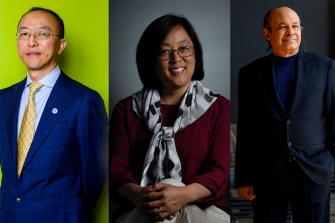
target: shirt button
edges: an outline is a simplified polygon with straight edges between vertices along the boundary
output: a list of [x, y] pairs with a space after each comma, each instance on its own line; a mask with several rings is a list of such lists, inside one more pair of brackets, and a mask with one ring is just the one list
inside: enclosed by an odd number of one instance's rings
[[20, 197], [19, 196], [16, 200], [16, 201], [19, 205], [22, 201]]

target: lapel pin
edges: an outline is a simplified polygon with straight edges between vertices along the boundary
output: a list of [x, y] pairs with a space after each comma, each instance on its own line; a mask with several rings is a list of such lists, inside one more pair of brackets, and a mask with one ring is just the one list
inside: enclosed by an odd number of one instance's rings
[[58, 109], [57, 108], [53, 108], [52, 111], [53, 114], [57, 114], [58, 113]]

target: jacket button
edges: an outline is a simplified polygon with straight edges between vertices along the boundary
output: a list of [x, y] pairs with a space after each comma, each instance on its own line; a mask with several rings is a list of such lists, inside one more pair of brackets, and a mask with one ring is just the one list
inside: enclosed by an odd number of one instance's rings
[[291, 147], [292, 146], [292, 142], [288, 142], [288, 147]]
[[286, 124], [287, 122], [287, 125], [289, 125], [291, 124], [291, 120], [287, 120]]
[[19, 205], [22, 201], [20, 197], [19, 196], [16, 200], [16, 201]]

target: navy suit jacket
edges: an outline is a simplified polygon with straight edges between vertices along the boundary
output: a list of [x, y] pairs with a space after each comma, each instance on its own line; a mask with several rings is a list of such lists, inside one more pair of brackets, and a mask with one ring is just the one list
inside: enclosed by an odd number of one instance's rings
[[292, 106], [287, 113], [284, 109], [276, 92], [273, 73], [272, 55], [261, 58], [242, 68], [239, 75], [238, 96], [239, 104], [235, 172], [235, 187], [251, 185], [267, 188], [281, 187], [285, 181], [290, 153], [294, 155], [298, 163], [310, 179], [319, 184], [329, 183], [333, 177], [334, 171], [335, 143], [335, 64], [333, 59], [299, 51], [297, 59], [297, 78]]
[[42, 115], [29, 151], [19, 178], [16, 172], [17, 156], [17, 135], [18, 113], [22, 94], [26, 80], [0, 91], [0, 162], [3, 176], [0, 191], [0, 222], [17, 223], [25, 222], [44, 223], [64, 223], [89, 222], [91, 213], [100, 194], [106, 177], [108, 160], [106, 147], [108, 121], [103, 101], [98, 93], [71, 79], [62, 72], [50, 95]]

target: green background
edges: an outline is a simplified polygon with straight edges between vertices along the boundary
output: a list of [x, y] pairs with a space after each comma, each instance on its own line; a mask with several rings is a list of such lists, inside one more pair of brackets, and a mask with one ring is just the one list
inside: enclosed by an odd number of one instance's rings
[[[68, 76], [99, 92], [104, 99], [106, 108], [108, 108], [108, 0], [97, 0], [93, 1], [85, 0], [31, 0], [27, 1], [7, 0], [0, 0], [0, 28], [1, 32], [0, 39], [1, 44], [0, 57], [0, 89], [7, 87], [26, 78], [26, 68], [18, 56], [16, 44], [16, 35], [18, 22], [22, 15], [31, 8], [36, 6], [50, 9], [58, 13], [63, 20], [65, 25], [65, 38], [67, 41], [67, 45], [60, 58], [60, 67]], [[108, 223], [108, 181], [106, 181], [105, 189], [99, 200], [96, 210], [95, 223]]]

